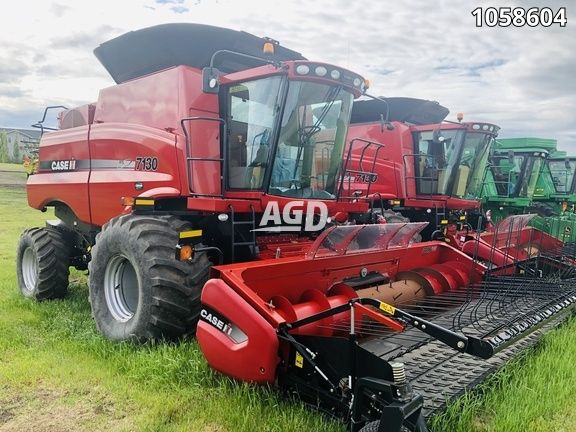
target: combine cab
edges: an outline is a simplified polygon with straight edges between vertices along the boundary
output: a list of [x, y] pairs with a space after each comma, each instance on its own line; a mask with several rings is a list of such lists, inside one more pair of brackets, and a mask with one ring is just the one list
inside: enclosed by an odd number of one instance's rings
[[548, 233], [568, 244], [574, 256], [574, 245], [576, 241], [576, 216], [575, 212], [576, 198], [576, 157], [567, 156], [565, 152], [556, 151], [547, 159], [545, 167], [538, 181], [538, 189], [544, 193], [535, 193], [533, 207], [540, 217], [534, 219], [532, 225], [543, 231]]
[[[354, 105], [349, 136], [351, 140], [373, 142], [364, 154], [357, 149], [349, 155], [350, 165], [360, 171], [356, 176], [348, 179], [347, 187], [354, 193], [365, 193], [369, 184], [373, 213], [383, 216], [389, 222], [421, 221], [430, 223], [421, 234], [424, 240], [446, 238], [448, 225], [455, 225], [459, 231], [467, 224], [477, 227], [480, 205], [478, 199], [491, 146], [499, 130], [499, 126], [483, 123], [462, 123], [442, 122], [449, 111], [436, 102], [406, 98], [388, 98], [379, 100], [358, 101]], [[376, 163], [372, 168], [363, 158], [377, 152]], [[363, 170], [374, 171], [375, 176], [371, 178], [362, 174]], [[375, 143], [380, 143], [382, 148], [377, 147]]]
[[576, 219], [573, 208], [576, 201], [574, 178], [576, 167], [576, 158], [569, 157], [563, 152], [556, 151], [556, 139], [520, 138], [516, 139], [503, 139], [499, 140], [491, 157], [491, 162], [482, 191], [484, 208], [490, 211], [494, 220], [498, 221], [512, 214], [534, 213], [538, 216], [530, 223], [535, 227], [567, 243], [574, 243], [575, 238], [573, 233], [576, 228]]
[[543, 196], [547, 193], [538, 183], [550, 152], [554, 151], [556, 144], [554, 140], [503, 139], [497, 141], [490, 158], [490, 163], [486, 171], [486, 176], [481, 192], [483, 207], [486, 211], [490, 210], [493, 220], [497, 222], [510, 215], [521, 214], [529, 211], [536, 195]]

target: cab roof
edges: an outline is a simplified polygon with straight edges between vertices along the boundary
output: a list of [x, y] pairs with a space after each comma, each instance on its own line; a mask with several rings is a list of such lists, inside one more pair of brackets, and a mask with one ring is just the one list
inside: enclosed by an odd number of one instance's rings
[[[94, 50], [94, 54], [109, 73], [117, 84], [178, 65], [186, 65], [200, 69], [209, 65], [212, 55], [218, 50], [228, 50], [276, 61], [299, 60], [307, 60], [300, 53], [281, 46], [275, 43], [275, 54], [264, 56], [262, 50], [264, 43], [271, 39], [261, 38], [243, 31], [239, 31], [202, 24], [180, 23], [176, 24], [164, 24], [129, 32], [103, 43]], [[257, 60], [245, 59], [229, 56], [221, 56], [213, 65], [226, 74], [262, 65]]]
[[356, 101], [353, 105], [351, 123], [370, 123], [380, 121], [382, 116], [383, 120], [404, 122], [416, 125], [433, 124], [441, 123], [449, 113], [449, 109], [441, 105], [435, 101], [404, 97], [390, 97], [388, 98], [380, 98], [385, 100], [384, 101], [376, 99]]

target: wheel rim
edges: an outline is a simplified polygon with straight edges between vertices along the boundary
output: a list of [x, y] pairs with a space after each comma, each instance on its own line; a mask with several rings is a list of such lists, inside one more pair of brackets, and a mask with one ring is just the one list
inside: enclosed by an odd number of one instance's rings
[[139, 284], [136, 272], [129, 260], [123, 256], [117, 255], [110, 260], [106, 266], [104, 278], [104, 289], [106, 301], [109, 310], [114, 319], [121, 322], [125, 322], [131, 319], [134, 315], [137, 309], [139, 298]]
[[38, 277], [38, 264], [34, 250], [30, 247], [27, 247], [24, 252], [22, 258], [22, 276], [24, 284], [23, 288], [24, 294], [29, 295], [33, 292], [36, 286], [37, 281]]

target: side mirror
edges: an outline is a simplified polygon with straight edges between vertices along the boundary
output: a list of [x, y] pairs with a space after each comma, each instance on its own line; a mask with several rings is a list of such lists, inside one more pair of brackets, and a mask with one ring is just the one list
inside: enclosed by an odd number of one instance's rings
[[565, 167], [567, 170], [571, 169], [571, 166], [570, 159], [566, 158], [565, 161]]
[[219, 85], [220, 85], [219, 81], [220, 71], [216, 68], [210, 67], [206, 67], [202, 69], [203, 88], [203, 92], [217, 94], [219, 91]]
[[384, 132], [384, 128], [385, 128], [389, 131], [391, 131], [395, 129], [394, 125], [389, 121], [384, 118], [384, 114], [380, 114], [380, 126], [381, 132]]

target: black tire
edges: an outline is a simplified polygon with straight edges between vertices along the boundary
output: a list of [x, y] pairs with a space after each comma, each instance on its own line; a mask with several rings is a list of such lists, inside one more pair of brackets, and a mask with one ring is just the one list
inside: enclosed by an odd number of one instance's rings
[[[426, 425], [424, 417], [421, 414], [414, 425], [403, 426], [399, 432], [430, 432]], [[365, 425], [359, 432], [377, 432], [380, 425], [380, 421], [374, 421]]]
[[405, 218], [402, 214], [389, 209], [385, 210], [382, 216], [386, 219], [387, 223], [409, 223], [410, 219], [406, 217]]
[[23, 296], [40, 301], [65, 297], [67, 292], [69, 272], [69, 247], [65, 242], [63, 234], [57, 229], [47, 227], [45, 228], [32, 228], [25, 231], [21, 236], [17, 250], [17, 275], [19, 288]]
[[89, 289], [92, 312], [97, 328], [109, 339], [117, 341], [125, 340], [172, 339], [195, 332], [200, 309], [200, 294], [208, 275], [211, 264], [205, 253], [196, 254], [192, 262], [182, 262], [175, 259], [175, 250], [179, 232], [190, 228], [186, 222], [171, 216], [164, 217], [136, 215], [125, 215], [113, 219], [106, 224], [96, 238], [96, 243], [92, 250], [92, 259], [89, 264]]

